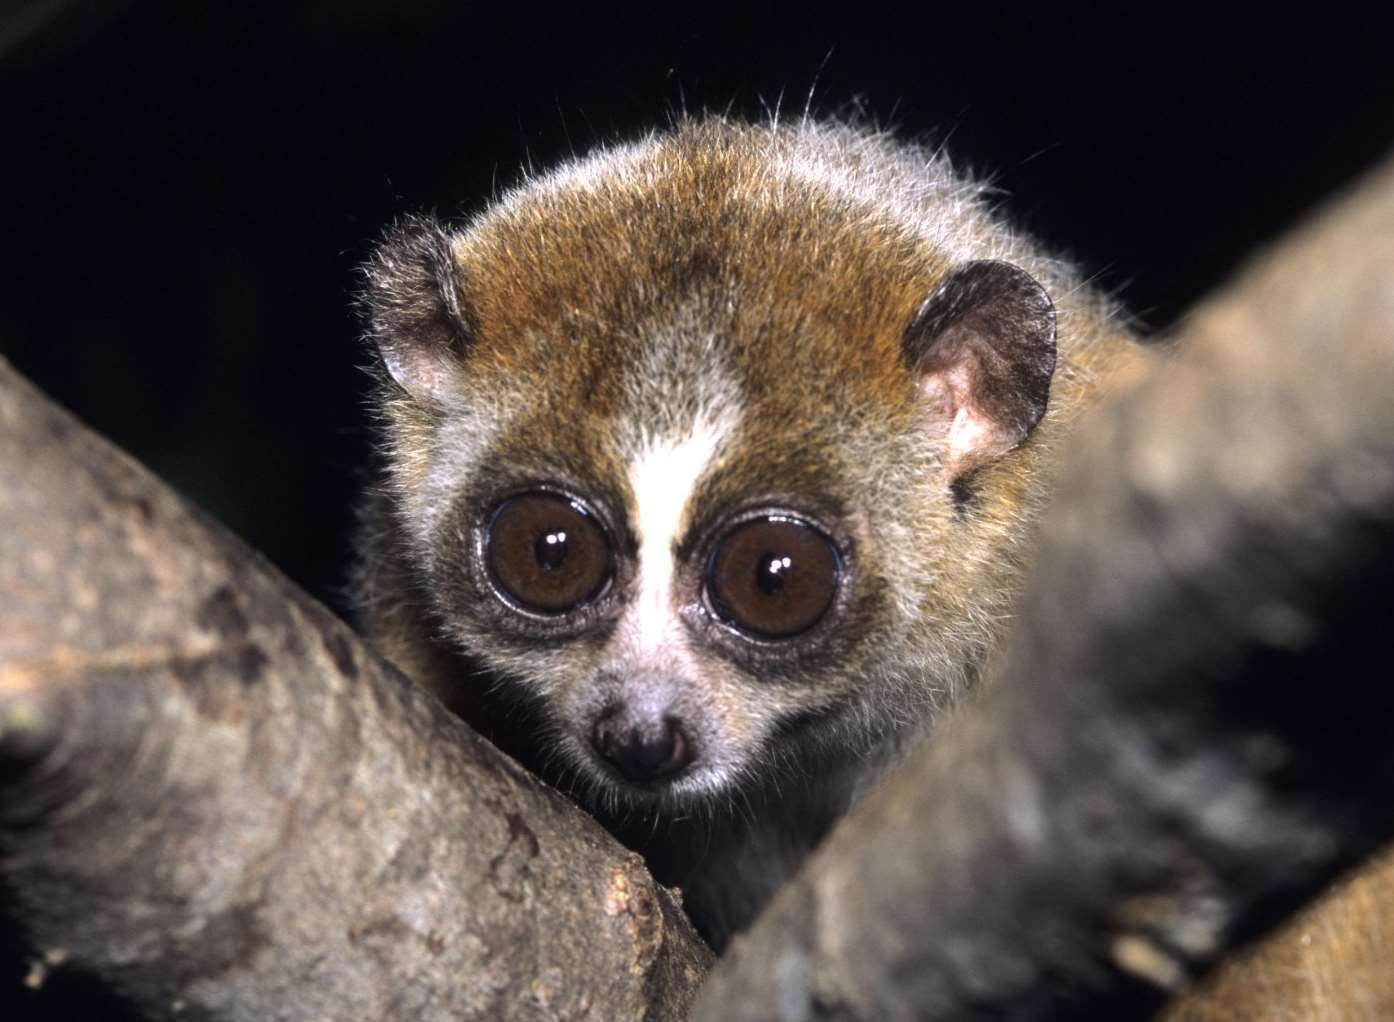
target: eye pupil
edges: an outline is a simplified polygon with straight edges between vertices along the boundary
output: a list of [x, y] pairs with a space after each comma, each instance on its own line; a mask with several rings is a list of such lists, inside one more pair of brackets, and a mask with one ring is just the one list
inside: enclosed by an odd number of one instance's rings
[[778, 595], [784, 588], [792, 567], [792, 558], [765, 552], [760, 558], [757, 573], [757, 586], [762, 593], [771, 596]]
[[546, 533], [538, 538], [534, 550], [535, 555], [538, 565], [546, 572], [558, 571], [564, 564], [567, 554], [567, 534], [562, 529]]

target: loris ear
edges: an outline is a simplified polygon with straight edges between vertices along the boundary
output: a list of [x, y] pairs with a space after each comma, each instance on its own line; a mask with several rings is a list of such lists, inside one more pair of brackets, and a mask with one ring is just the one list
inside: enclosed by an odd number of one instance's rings
[[447, 231], [435, 218], [419, 216], [403, 219], [390, 228], [365, 268], [366, 290], [362, 300], [370, 335], [392, 379], [417, 398], [438, 402], [453, 389], [462, 370], [461, 359], [471, 335], [462, 307], [462, 281]]
[[903, 354], [924, 395], [949, 421], [947, 463], [952, 479], [1022, 443], [1044, 415], [1056, 361], [1055, 306], [1041, 285], [1026, 271], [1002, 261], [975, 261], [952, 271], [929, 296], [903, 338]]

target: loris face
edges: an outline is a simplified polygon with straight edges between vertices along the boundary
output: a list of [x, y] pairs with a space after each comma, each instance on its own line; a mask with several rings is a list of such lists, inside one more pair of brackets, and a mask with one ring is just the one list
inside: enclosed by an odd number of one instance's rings
[[[828, 719], [857, 680], [845, 667], [867, 656], [867, 646], [905, 629], [888, 603], [888, 574], [904, 574], [904, 564], [881, 565], [881, 546], [904, 525], [885, 521], [876, 537], [854, 499], [861, 474], [826, 448], [833, 417], [775, 412], [773, 399], [754, 401], [720, 345], [690, 349], [670, 328], [639, 358], [604, 358], [588, 371], [550, 380], [545, 400], [527, 389], [502, 399], [518, 381], [501, 377], [487, 384], [499, 419], [485, 424], [472, 398], [470, 414], [457, 419], [447, 411], [433, 424], [434, 450], [420, 466], [427, 485], [414, 489], [408, 517], [426, 526], [419, 536], [444, 628], [461, 647], [476, 652], [551, 723], [557, 756], [600, 788], [629, 800], [675, 803], [724, 796], [777, 751], [776, 737]], [[890, 430], [882, 427], [881, 445], [898, 446]]]
[[[490, 452], [490, 464], [475, 478], [479, 491], [462, 497], [460, 529], [468, 536], [467, 570], [451, 592], [451, 615], [490, 635], [491, 660], [544, 705], [557, 726], [557, 748], [569, 761], [599, 783], [635, 798], [685, 799], [727, 791], [770, 744], [771, 733], [835, 702], [841, 694], [817, 668], [815, 658], [845, 659], [849, 625], [881, 611], [880, 587], [863, 576], [858, 537], [828, 492], [802, 490], [771, 477], [733, 492], [721, 473], [742, 473], [739, 417], [703, 414], [669, 433], [615, 437], [622, 473], [612, 476], [570, 471], [566, 460], [550, 461], [542, 451], [520, 472], [516, 459]], [[476, 633], [461, 637], [472, 648], [480, 644]]]
[[949, 262], [943, 253], [810, 180], [782, 176], [762, 149], [712, 150], [695, 129], [662, 145], [612, 153], [521, 190], [463, 231], [410, 220], [385, 241], [370, 272], [371, 329], [395, 388], [386, 401], [392, 489], [415, 569], [445, 640], [491, 665], [512, 697], [538, 712], [558, 761], [614, 800], [682, 807], [725, 798], [804, 749], [840, 746], [853, 755], [905, 721], [924, 717], [940, 686], [951, 686], [981, 623], [946, 579], [985, 544], [955, 485], [1023, 441], [1043, 414], [1054, 362], [1054, 311], [1041, 286], [1021, 269], [1000, 261]]

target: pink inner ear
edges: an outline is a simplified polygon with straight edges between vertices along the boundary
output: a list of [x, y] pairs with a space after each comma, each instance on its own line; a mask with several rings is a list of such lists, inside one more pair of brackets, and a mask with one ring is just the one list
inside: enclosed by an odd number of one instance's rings
[[395, 381], [416, 398], [439, 403], [444, 402], [458, 385], [458, 367], [453, 364], [447, 354], [435, 351], [421, 350], [409, 345], [390, 345], [383, 348], [384, 364]]
[[979, 459], [997, 452], [995, 448], [1000, 440], [990, 425], [975, 413], [971, 405], [964, 405], [957, 409], [950, 427], [948, 441], [947, 463], [955, 476], [971, 466]]
[[974, 373], [972, 359], [967, 359], [927, 373], [919, 380], [919, 386], [936, 418], [947, 423], [945, 464], [951, 478], [956, 478], [964, 472], [1008, 450], [1011, 446], [995, 423], [983, 414], [973, 401]]

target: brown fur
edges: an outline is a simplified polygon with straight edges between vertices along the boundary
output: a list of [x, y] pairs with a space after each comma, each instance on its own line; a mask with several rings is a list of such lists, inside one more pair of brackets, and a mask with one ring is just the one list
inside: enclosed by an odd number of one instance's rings
[[[801, 507], [830, 526], [855, 563], [830, 625], [774, 657], [696, 630], [688, 641], [702, 668], [677, 680], [710, 734], [750, 753], [736, 782], [704, 802], [638, 804], [579, 779], [610, 826], [645, 850], [662, 878], [684, 883], [708, 933], [718, 938], [744, 921], [851, 803], [972, 684], [1001, 634], [1032, 549], [1032, 528], [1048, 493], [1051, 467], [1080, 411], [1145, 360], [1113, 306], [994, 218], [980, 187], [955, 175], [941, 157], [842, 125], [748, 126], [706, 119], [527, 182], [458, 231], [419, 221], [388, 240], [368, 274], [371, 331], [400, 378], [379, 388], [387, 472], [366, 508], [358, 588], [366, 630], [383, 652], [521, 758], [561, 784], [578, 780], [576, 762], [559, 753], [592, 678], [618, 664], [608, 622], [557, 638], [507, 615], [467, 567], [481, 509], [510, 488], [559, 479], [604, 509], [622, 546], [638, 543], [626, 469], [646, 437], [680, 435], [711, 408], [735, 408], [740, 419], [697, 482], [680, 529], [678, 589], [689, 584], [687, 558], [731, 509], [764, 502]], [[957, 477], [947, 463], [945, 410], [925, 397], [901, 347], [909, 324], [945, 275], [973, 260], [1007, 260], [1038, 280], [1055, 305], [1058, 350], [1047, 413], [1023, 443]], [[634, 584], [622, 566], [613, 586], [620, 607]]]

